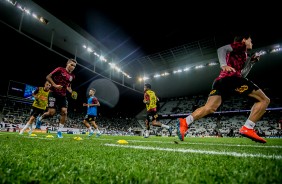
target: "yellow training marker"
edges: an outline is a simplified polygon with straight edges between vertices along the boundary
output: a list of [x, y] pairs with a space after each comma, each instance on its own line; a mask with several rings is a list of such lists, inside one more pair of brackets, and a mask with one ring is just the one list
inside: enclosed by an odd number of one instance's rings
[[74, 137], [75, 140], [84, 140], [80, 137]]
[[129, 143], [125, 140], [118, 140], [117, 142], [120, 144], [127, 144]]

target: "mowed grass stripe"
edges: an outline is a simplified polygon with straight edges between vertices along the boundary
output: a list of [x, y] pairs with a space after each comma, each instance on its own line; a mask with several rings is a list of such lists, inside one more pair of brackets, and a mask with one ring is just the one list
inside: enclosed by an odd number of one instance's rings
[[191, 153], [195, 153], [211, 155], [221, 155], [237, 157], [251, 157], [256, 158], [275, 159], [280, 160], [282, 159], [282, 155], [270, 155], [256, 154], [252, 154], [232, 152], [228, 152], [210, 151], [204, 150], [186, 149], [177, 149], [167, 148], [143, 146], [134, 146], [126, 145], [108, 144], [103, 144], [106, 146], [118, 147], [125, 148], [137, 149], [146, 150], [154, 150], [165, 151], [174, 152]]
[[[204, 142], [206, 143], [198, 142], [186, 142], [176, 141], [180, 144], [189, 145], [197, 145], [212, 146], [216, 146], [235, 147], [241, 147], [260, 148], [273, 148], [282, 149], [282, 146], [276, 145], [270, 145], [270, 146], [263, 144], [258, 145], [242, 144], [228, 144], [214, 143]], [[77, 134], [76, 136], [75, 134], [73, 135], [64, 136], [63, 140], [64, 139], [72, 139], [75, 137], [81, 137], [84, 141], [85, 139], [89, 140], [93, 139], [97, 140], [106, 141], [114, 141], [116, 140], [115, 138], [111, 139], [108, 135], [107, 138], [101, 138], [103, 137], [96, 138], [95, 136], [91, 137], [89, 137], [86, 135], [81, 135]], [[159, 141], [147, 139], [145, 140], [137, 140], [131, 139], [133, 140], [125, 140], [128, 142], [139, 143], [137, 142], [144, 143], [154, 143], [171, 144], [175, 144], [174, 140], [170, 142], [168, 141], [167, 137], [163, 137], [166, 138], [166, 141]], [[58, 139], [56, 136], [55, 134], [53, 138], [47, 138], [47, 137], [43, 135], [32, 137], [33, 136], [21, 135], [17, 135], [17, 136], [25, 138], [40, 139], [44, 139], [51, 140]], [[140, 139], [140, 137], [135, 137], [138, 139]], [[5, 134], [0, 134], [0, 135], [4, 135]]]

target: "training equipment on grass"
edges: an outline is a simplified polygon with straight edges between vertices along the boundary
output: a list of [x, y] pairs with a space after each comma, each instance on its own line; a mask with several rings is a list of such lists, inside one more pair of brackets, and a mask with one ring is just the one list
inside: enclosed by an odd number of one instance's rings
[[125, 140], [118, 140], [117, 143], [122, 144], [127, 144], [129, 143]]
[[74, 140], [79, 140], [77, 141], [84, 140], [80, 137], [74, 137]]

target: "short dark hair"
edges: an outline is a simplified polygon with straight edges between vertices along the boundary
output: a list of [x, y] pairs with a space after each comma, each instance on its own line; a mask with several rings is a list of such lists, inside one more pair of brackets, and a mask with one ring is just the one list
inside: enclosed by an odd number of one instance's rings
[[92, 88], [89, 89], [92, 90], [95, 92], [96, 92], [96, 89]]
[[238, 34], [234, 36], [234, 42], [240, 42], [244, 39], [247, 39], [251, 37], [252, 36], [248, 33], [244, 33], [242, 34]]
[[145, 86], [145, 87], [149, 89], [151, 89], [151, 85], [147, 83], [143, 85]]

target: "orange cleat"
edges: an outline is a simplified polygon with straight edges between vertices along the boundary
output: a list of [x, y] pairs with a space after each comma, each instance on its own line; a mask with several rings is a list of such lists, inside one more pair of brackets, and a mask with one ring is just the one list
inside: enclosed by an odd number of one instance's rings
[[184, 138], [187, 133], [188, 129], [188, 126], [186, 122], [186, 118], [180, 118], [178, 119], [177, 128], [177, 132], [178, 138], [182, 141], [184, 141]]
[[251, 139], [256, 142], [262, 143], [266, 143], [267, 142], [266, 140], [262, 138], [257, 135], [254, 129], [249, 129], [244, 126], [242, 126], [239, 132], [239, 134], [243, 136]]

